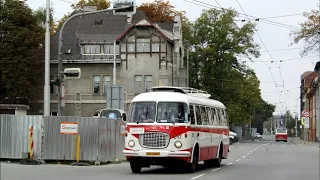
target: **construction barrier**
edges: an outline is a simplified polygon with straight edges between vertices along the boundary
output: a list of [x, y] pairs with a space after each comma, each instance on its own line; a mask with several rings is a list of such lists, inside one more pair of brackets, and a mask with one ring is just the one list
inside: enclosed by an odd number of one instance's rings
[[30, 159], [34, 159], [34, 155], [33, 151], [34, 147], [33, 134], [33, 126], [30, 126], [29, 129], [29, 152], [28, 150]]
[[86, 162], [107, 162], [126, 158], [121, 154], [125, 144], [125, 123], [120, 119], [91, 118], [83, 117], [62, 117], [52, 116], [48, 117], [38, 116], [26, 116], [4, 115], [0, 115], [0, 126], [2, 127], [0, 130], [0, 160], [3, 159], [7, 160], [12, 159], [20, 160], [23, 159], [23, 154], [28, 152], [31, 160], [40, 161], [72, 161], [77, 163]]

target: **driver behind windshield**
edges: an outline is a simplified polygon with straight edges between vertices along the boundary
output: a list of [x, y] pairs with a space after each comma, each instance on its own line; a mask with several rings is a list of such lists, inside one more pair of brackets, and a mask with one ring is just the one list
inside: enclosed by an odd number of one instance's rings
[[148, 122], [152, 122], [154, 121], [152, 117], [153, 117], [152, 109], [154, 108], [146, 107], [148, 108], [139, 108], [138, 111], [138, 117], [139, 122], [143, 122], [147, 123]]

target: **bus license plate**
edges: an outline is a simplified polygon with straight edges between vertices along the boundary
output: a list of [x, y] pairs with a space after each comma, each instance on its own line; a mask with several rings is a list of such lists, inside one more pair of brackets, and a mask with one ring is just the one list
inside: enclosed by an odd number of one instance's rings
[[160, 152], [146, 152], [146, 155], [149, 156], [160, 156]]

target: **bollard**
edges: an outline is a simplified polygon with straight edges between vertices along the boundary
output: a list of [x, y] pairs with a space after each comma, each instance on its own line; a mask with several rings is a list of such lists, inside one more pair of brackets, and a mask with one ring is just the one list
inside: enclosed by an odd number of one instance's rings
[[29, 129], [29, 155], [31, 160], [35, 159], [34, 158], [33, 148], [34, 148], [33, 133], [33, 126], [30, 126]]
[[76, 147], [76, 162], [79, 163], [80, 159], [80, 135], [77, 136]]
[[79, 160], [80, 162], [80, 156], [81, 150], [80, 152], [81, 148], [81, 144], [80, 141], [81, 143], [80, 135], [77, 135], [76, 142], [76, 162], [72, 163], [71, 166], [90, 166], [88, 163], [82, 162], [80, 164]]
[[36, 160], [34, 160], [34, 145], [33, 130], [33, 126], [31, 126], [29, 127], [28, 138], [28, 158], [23, 158], [25, 159], [20, 160], [20, 164], [29, 165], [40, 165], [41, 163], [40, 161]]

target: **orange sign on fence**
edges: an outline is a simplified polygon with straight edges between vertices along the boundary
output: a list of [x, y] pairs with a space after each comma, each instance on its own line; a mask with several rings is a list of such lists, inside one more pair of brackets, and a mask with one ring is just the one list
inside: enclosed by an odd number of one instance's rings
[[74, 134], [78, 134], [78, 122], [61, 122], [60, 131], [61, 134], [69, 134], [73, 135]]

